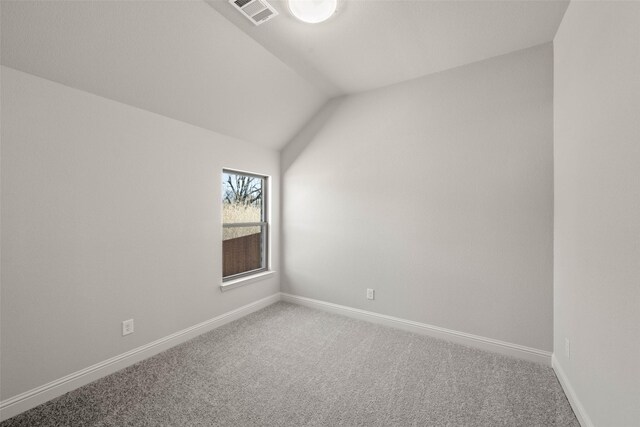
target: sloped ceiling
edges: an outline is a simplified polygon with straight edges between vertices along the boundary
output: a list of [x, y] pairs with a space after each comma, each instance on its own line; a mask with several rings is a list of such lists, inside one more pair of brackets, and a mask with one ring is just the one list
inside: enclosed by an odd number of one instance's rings
[[325, 94], [202, 1], [3, 1], [1, 5], [1, 60], [4, 65], [108, 98], [271, 148], [280, 149], [328, 98]]
[[324, 24], [305, 25], [292, 17], [283, 0], [269, 1], [281, 14], [261, 26], [255, 27], [225, 0], [121, 1], [115, 0], [55, 1], [1, 1], [2, 64], [7, 66], [170, 117], [274, 149], [281, 149], [330, 97], [373, 89], [552, 41], [569, 1], [561, 0], [438, 1], [424, 0], [339, 0], [339, 12]]
[[332, 95], [366, 91], [430, 74], [552, 41], [568, 5], [568, 0], [500, 0], [496, 1], [476, 0], [469, 1], [453, 0], [338, 0], [338, 12], [325, 23], [310, 25], [299, 22], [290, 14], [284, 0], [267, 0], [280, 12], [279, 16], [258, 27], [253, 26], [223, 0], [205, 0], [211, 6], [305, 77]]

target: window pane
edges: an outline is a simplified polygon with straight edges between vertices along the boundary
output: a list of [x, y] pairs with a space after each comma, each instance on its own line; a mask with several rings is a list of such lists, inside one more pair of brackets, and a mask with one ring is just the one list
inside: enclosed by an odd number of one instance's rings
[[253, 226], [251, 227], [223, 227], [223, 277], [239, 274], [263, 268], [264, 266], [264, 250], [266, 239], [266, 226]]
[[236, 223], [259, 222], [263, 221], [263, 193], [264, 179], [259, 177], [237, 173], [228, 172], [224, 172], [222, 186], [223, 216], [223, 223]]
[[238, 223], [247, 223], [260, 222], [262, 221], [261, 206], [252, 205], [248, 205], [240, 203], [235, 203], [223, 202], [223, 224]]
[[248, 227], [223, 227], [223, 240], [228, 240], [232, 239], [260, 233], [261, 231], [261, 226], [252, 226]]
[[267, 266], [267, 240], [268, 226], [266, 222], [267, 217], [265, 208], [266, 204], [267, 177], [228, 170], [223, 170], [222, 179], [222, 193], [223, 251], [223, 279], [228, 280], [266, 270]]

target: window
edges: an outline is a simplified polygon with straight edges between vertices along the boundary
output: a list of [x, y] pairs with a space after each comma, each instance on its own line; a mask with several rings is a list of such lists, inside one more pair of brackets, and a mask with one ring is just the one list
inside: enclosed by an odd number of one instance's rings
[[241, 172], [229, 170], [223, 170], [222, 177], [223, 235], [223, 282], [228, 281], [266, 271], [268, 264], [268, 228], [266, 203], [267, 195], [267, 177]]

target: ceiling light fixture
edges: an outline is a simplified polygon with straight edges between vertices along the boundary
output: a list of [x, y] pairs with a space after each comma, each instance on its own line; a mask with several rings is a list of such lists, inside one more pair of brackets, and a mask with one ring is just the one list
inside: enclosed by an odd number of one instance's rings
[[288, 0], [288, 7], [292, 14], [298, 19], [306, 23], [320, 23], [330, 18], [335, 12], [337, 8], [337, 0]]

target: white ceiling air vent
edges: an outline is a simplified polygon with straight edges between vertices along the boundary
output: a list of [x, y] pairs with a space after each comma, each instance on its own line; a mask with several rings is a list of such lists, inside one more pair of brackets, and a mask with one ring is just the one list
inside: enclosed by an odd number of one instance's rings
[[269, 20], [278, 15], [278, 12], [269, 4], [264, 0], [230, 0], [228, 1], [255, 25], [259, 25]]

